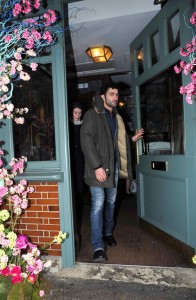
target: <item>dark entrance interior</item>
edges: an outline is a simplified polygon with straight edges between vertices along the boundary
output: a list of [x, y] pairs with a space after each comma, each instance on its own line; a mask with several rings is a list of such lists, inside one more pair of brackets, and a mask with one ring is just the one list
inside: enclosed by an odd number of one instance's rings
[[[116, 205], [117, 205], [116, 226], [115, 225], [114, 235], [118, 243], [116, 247], [108, 247], [107, 250], [108, 260], [106, 263], [110, 264], [129, 265], [155, 266], [172, 267], [193, 267], [193, 264], [185, 259], [180, 252], [176, 251], [156, 237], [141, 229], [138, 224], [137, 211], [137, 204], [136, 193], [132, 193], [128, 195], [122, 192], [121, 188], [125, 187], [123, 180], [119, 185], [119, 193]], [[92, 263], [92, 250], [90, 238], [90, 196], [87, 191], [84, 198], [84, 204], [82, 228], [81, 232], [82, 236], [81, 244], [80, 245], [76, 243], [76, 261], [79, 262]]]

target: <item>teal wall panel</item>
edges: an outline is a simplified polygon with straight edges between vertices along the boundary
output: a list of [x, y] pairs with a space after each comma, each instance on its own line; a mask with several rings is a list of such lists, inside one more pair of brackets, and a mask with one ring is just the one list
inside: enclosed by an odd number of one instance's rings
[[[184, 242], [188, 243], [188, 202], [187, 204], [188, 183], [186, 179], [174, 178], [167, 177], [161, 176], [155, 176], [144, 173], [142, 177], [143, 181], [143, 197], [145, 200], [143, 203], [142, 218], [158, 227], [169, 234], [175, 237]], [[172, 189], [167, 187], [171, 185], [172, 184]]]

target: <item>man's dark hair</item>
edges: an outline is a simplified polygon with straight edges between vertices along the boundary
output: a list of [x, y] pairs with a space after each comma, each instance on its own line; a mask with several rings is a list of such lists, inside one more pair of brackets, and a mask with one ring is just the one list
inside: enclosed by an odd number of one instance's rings
[[103, 85], [100, 89], [100, 95], [105, 95], [106, 94], [108, 89], [110, 88], [114, 89], [118, 89], [119, 91], [119, 87], [118, 84], [112, 81], [109, 82]]

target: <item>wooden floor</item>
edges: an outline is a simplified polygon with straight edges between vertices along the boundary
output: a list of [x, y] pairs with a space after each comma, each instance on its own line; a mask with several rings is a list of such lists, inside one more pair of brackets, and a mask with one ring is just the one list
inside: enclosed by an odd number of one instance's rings
[[[136, 197], [127, 195], [121, 202], [119, 206], [120, 207], [116, 222], [116, 226], [114, 232], [114, 236], [117, 241], [117, 247], [108, 247], [107, 250], [108, 261], [106, 263], [110, 264], [131, 265], [153, 266], [174, 267], [194, 267], [194, 265], [186, 260], [176, 251], [172, 249], [153, 236], [138, 227], [137, 216], [137, 204]], [[76, 258], [76, 261], [81, 262], [92, 263], [92, 248], [90, 238], [90, 220], [89, 216], [90, 212], [90, 201], [85, 201], [82, 230], [82, 239], [81, 248]]]

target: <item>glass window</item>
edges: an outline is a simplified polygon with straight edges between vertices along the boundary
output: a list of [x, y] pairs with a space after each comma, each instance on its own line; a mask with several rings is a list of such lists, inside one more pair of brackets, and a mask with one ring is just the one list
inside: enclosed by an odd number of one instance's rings
[[157, 31], [151, 38], [151, 53], [152, 65], [156, 64], [159, 61], [160, 57], [160, 47], [159, 38], [159, 34]]
[[177, 12], [169, 19], [168, 20], [168, 44], [169, 52], [171, 52], [179, 46], [180, 46], [180, 25], [179, 16], [179, 12]]
[[53, 100], [52, 77], [52, 64], [39, 64], [37, 71], [31, 71], [30, 68], [25, 69], [32, 78], [28, 81], [16, 80], [13, 96], [15, 108], [27, 107], [30, 111], [25, 116], [25, 123], [22, 125], [18, 125], [13, 122], [14, 156], [19, 157], [22, 155], [27, 157], [29, 161], [43, 161], [54, 160], [56, 159], [55, 142], [54, 117]]
[[184, 131], [183, 108], [183, 96], [179, 92], [179, 88], [182, 83], [181, 76], [175, 73], [173, 67], [173, 66], [142, 85], [140, 88], [140, 92], [141, 118], [142, 126], [145, 130], [145, 135], [144, 139], [145, 143], [145, 154], [151, 154], [155, 155], [166, 154], [184, 154]]
[[141, 74], [144, 72], [144, 51], [143, 47], [142, 47], [138, 49], [137, 52], [137, 61], [138, 69], [138, 73]]

